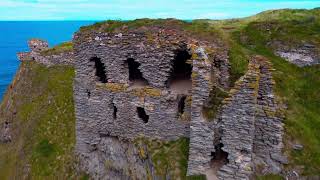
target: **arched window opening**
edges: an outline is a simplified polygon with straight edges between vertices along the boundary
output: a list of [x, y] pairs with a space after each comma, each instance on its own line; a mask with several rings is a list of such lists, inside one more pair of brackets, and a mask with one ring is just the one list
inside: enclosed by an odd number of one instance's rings
[[223, 145], [224, 144], [220, 143], [216, 145], [215, 146], [215, 152], [211, 152], [211, 168], [213, 168], [215, 174], [219, 171], [221, 167], [229, 163], [228, 157], [228, 153], [222, 150]]
[[95, 74], [98, 80], [99, 81], [103, 83], [107, 83], [107, 81], [106, 70], [105, 65], [102, 61], [101, 63], [101, 59], [96, 57], [94, 57], [89, 60], [92, 62], [94, 62], [94, 64], [96, 72]]
[[146, 113], [144, 109], [145, 108], [139, 107], [137, 107], [137, 109], [138, 117], [143, 120], [144, 123], [148, 123], [149, 117]]
[[180, 115], [184, 113], [185, 109], [185, 104], [186, 96], [182, 96], [179, 101], [178, 108], [178, 114], [180, 114]]
[[171, 87], [169, 88], [171, 89], [179, 91], [183, 91], [191, 89], [192, 85], [191, 83], [192, 65], [190, 61], [191, 58], [191, 54], [189, 53], [187, 49], [180, 49], [176, 51], [175, 52], [171, 74], [167, 82], [167, 86]]
[[128, 58], [127, 60], [129, 71], [129, 81], [134, 85], [139, 85], [143, 86], [148, 84], [147, 80], [143, 77], [142, 73], [139, 68], [141, 64], [133, 59], [134, 58]]

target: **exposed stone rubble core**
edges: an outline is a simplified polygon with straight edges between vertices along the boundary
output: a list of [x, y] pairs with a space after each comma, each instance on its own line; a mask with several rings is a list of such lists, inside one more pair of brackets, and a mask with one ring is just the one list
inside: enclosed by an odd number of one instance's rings
[[48, 44], [47, 42], [39, 39], [31, 39], [28, 43], [28, 45], [31, 51], [29, 52], [22, 52], [17, 54], [18, 58], [22, 61], [35, 61], [42, 64], [49, 66], [56, 65], [73, 65], [74, 61], [74, 58], [73, 51], [50, 55], [43, 55], [42, 52], [47, 50], [49, 49]]
[[302, 46], [303, 47], [292, 49], [284, 47], [279, 48], [275, 53], [281, 57], [294, 64], [295, 64], [300, 67], [309, 66], [313, 65], [320, 64], [320, 57], [319, 53], [317, 56], [316, 50], [314, 45], [308, 44], [306, 44]]

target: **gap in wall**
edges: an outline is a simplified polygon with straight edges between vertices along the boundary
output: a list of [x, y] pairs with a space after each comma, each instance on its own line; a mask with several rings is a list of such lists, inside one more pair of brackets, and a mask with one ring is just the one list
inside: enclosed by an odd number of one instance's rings
[[137, 109], [138, 117], [142, 120], [143, 120], [144, 123], [148, 123], [149, 117], [146, 113], [144, 108], [140, 107], [137, 107]]
[[187, 60], [190, 60], [192, 56], [191, 55], [188, 51], [188, 50], [184, 48], [185, 49], [179, 49], [174, 52], [175, 55], [173, 61], [172, 66], [172, 70], [169, 78], [167, 82], [167, 85], [171, 90], [182, 93], [186, 93], [191, 89], [192, 85], [191, 77], [192, 73], [192, 64]]
[[132, 58], [128, 58], [127, 60], [129, 71], [129, 80], [131, 85], [139, 87], [140, 86], [144, 86], [148, 85], [148, 81], [144, 78], [142, 73], [140, 69], [139, 68], [141, 64], [134, 59]]
[[101, 60], [100, 58], [94, 57], [89, 60], [92, 62], [94, 62], [95, 70], [95, 74], [98, 80], [99, 81], [103, 83], [107, 83], [106, 69], [105, 65]]

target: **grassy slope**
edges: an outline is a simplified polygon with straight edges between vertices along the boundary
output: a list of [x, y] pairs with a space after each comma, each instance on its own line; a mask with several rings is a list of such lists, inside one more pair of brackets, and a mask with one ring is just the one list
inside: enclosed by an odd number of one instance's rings
[[73, 43], [71, 42], [66, 42], [62, 43], [49, 49], [42, 51], [41, 54], [45, 56], [46, 55], [51, 55], [58, 54], [66, 52], [69, 52], [73, 50]]
[[73, 90], [72, 86], [73, 82], [74, 72], [73, 68], [60, 66], [48, 68], [35, 63], [22, 63], [12, 86], [6, 94], [0, 108], [1, 117], [0, 121], [4, 121], [6, 116], [13, 124], [14, 134], [12, 143], [0, 145], [0, 179], [10, 179], [14, 177], [18, 179], [22, 177], [29, 177], [33, 179], [42, 179], [52, 177], [64, 179], [75, 175], [73, 168], [74, 161], [73, 152], [75, 137], [75, 122], [73, 100]]
[[[287, 62], [283, 59], [275, 56], [272, 49], [273, 45], [267, 46], [268, 42], [279, 41], [290, 47], [296, 47], [305, 43], [310, 43], [315, 45], [318, 50], [320, 49], [320, 10], [282, 10], [278, 11], [268, 11], [255, 16], [239, 20], [219, 21], [210, 22], [219, 28], [237, 44], [247, 55], [260, 54], [270, 59], [276, 70], [273, 75], [276, 81], [276, 93], [288, 106], [285, 122], [286, 138], [286, 153], [288, 153], [290, 160], [289, 168], [294, 167], [301, 170], [304, 175], [320, 175], [320, 136], [319, 132], [320, 124], [320, 96], [319, 92], [320, 82], [320, 66], [300, 68]], [[289, 142], [296, 142], [304, 144], [304, 150], [300, 152], [295, 151], [290, 148]]]

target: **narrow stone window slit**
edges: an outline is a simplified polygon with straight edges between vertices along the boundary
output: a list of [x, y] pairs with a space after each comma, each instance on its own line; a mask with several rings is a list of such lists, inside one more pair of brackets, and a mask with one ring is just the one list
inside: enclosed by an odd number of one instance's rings
[[216, 145], [215, 146], [215, 152], [211, 152], [211, 167], [214, 171], [214, 173], [217, 173], [223, 165], [225, 165], [229, 163], [228, 157], [228, 153], [222, 150], [223, 145], [224, 144], [220, 143]]
[[86, 91], [88, 99], [89, 98], [91, 97], [91, 92], [87, 89]]
[[172, 66], [171, 74], [167, 82], [167, 85], [170, 89], [175, 90], [179, 92], [183, 92], [187, 90], [190, 90], [192, 86], [191, 79], [192, 69], [192, 65], [190, 61], [188, 60], [190, 60], [192, 56], [191, 55], [185, 47], [184, 49], [180, 49], [175, 51], [174, 54], [175, 54]]
[[112, 103], [113, 109], [113, 119], [117, 119], [117, 107], [113, 104]]
[[186, 96], [182, 96], [179, 101], [178, 108], [178, 114], [180, 114], [180, 115], [184, 113], [185, 109], [185, 104]]
[[129, 69], [129, 80], [131, 84], [139, 86], [139, 85], [141, 86], [148, 85], [148, 83], [146, 79], [144, 78], [142, 73], [139, 68], [141, 64], [133, 59], [134, 58], [128, 58], [127, 61]]
[[102, 62], [100, 58], [94, 57], [89, 60], [92, 62], [94, 62], [94, 64], [96, 72], [95, 74], [98, 79], [98, 81], [102, 82], [103, 83], [107, 83], [107, 79], [106, 72], [105, 64]]
[[138, 117], [143, 120], [144, 123], [148, 123], [149, 117], [146, 113], [144, 109], [145, 108], [139, 107], [137, 107], [137, 109]]

